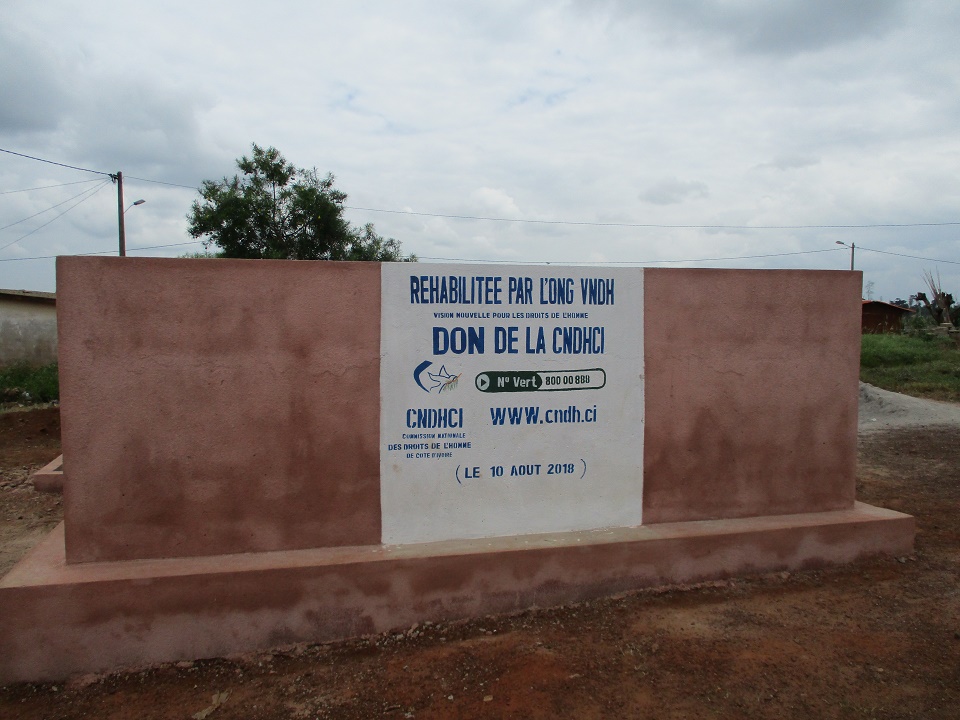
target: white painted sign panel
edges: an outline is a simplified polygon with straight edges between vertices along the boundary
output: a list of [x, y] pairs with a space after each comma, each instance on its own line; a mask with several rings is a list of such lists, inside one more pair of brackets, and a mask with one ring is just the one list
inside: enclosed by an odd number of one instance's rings
[[395, 544], [631, 526], [641, 524], [644, 402], [643, 375], [643, 269], [499, 265], [495, 266], [397, 263], [382, 265], [381, 368], [381, 495], [383, 543]]

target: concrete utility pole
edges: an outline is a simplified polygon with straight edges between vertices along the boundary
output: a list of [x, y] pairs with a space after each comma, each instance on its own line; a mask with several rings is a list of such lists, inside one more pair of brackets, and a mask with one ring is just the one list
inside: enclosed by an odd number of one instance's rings
[[854, 263], [855, 249], [856, 247], [854, 242], [849, 245], [842, 241], [836, 241], [836, 244], [851, 248], [850, 266], [850, 270], [853, 271], [854, 269]]
[[117, 183], [118, 189], [118, 211], [119, 233], [119, 256], [126, 256], [123, 196], [123, 179], [122, 172], [118, 171], [115, 175], [111, 175], [112, 179]]

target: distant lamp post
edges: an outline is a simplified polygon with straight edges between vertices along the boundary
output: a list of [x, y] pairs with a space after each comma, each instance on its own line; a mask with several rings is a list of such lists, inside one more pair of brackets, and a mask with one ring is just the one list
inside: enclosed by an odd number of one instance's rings
[[851, 251], [850, 262], [850, 270], [853, 271], [854, 269], [854, 262], [855, 250], [856, 246], [854, 242], [849, 245], [842, 241], [836, 241], [836, 244], [846, 247], [849, 247]]
[[[125, 231], [125, 223], [124, 218], [125, 214], [130, 208], [144, 204], [147, 200], [143, 199], [138, 199], [119, 213], [119, 256], [126, 256]], [[122, 179], [122, 173], [117, 172], [118, 192], [118, 208], [122, 208], [123, 202]]]

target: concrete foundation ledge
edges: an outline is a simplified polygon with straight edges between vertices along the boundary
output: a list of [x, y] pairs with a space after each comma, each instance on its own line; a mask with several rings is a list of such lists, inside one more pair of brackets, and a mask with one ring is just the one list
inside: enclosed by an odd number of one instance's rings
[[34, 473], [31, 477], [34, 487], [38, 492], [57, 493], [62, 493], [64, 488], [63, 461], [63, 455], [61, 455]]
[[60, 680], [74, 673], [99, 672], [266, 649], [296, 642], [333, 640], [409, 626], [425, 620], [441, 621], [573, 602], [644, 587], [844, 563], [877, 553], [904, 554], [912, 551], [915, 520], [907, 515], [858, 503], [849, 511], [663, 524], [633, 528], [397, 546], [365, 546], [187, 558], [66, 565], [62, 523], [0, 582], [0, 682]]

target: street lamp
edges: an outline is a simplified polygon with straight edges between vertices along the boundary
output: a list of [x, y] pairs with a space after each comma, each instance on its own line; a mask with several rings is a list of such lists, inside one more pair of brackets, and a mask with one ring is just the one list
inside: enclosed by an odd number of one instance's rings
[[119, 256], [126, 256], [125, 229], [124, 215], [131, 208], [145, 203], [146, 199], [139, 199], [123, 210], [122, 173], [118, 171], [117, 175], [113, 176], [118, 184], [118, 205], [119, 227]]
[[853, 271], [854, 269], [854, 258], [856, 245], [853, 243], [849, 245], [842, 241], [836, 241], [836, 244], [841, 245], [845, 247], [849, 247], [851, 249], [850, 266], [850, 270]]

